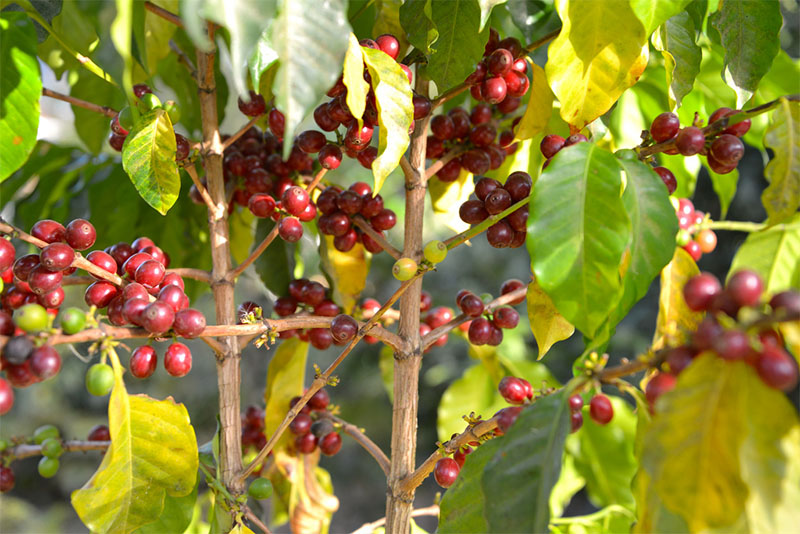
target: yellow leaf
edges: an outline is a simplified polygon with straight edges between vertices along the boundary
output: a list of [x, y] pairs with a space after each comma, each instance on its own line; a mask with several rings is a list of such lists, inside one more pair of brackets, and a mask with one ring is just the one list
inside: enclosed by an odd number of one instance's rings
[[683, 295], [683, 287], [688, 280], [699, 273], [699, 269], [689, 254], [681, 248], [676, 248], [673, 258], [667, 266], [661, 272], [661, 286], [659, 300], [659, 309], [652, 350], [658, 350], [668, 344], [676, 345], [684, 342], [688, 337], [688, 333], [695, 330], [702, 319], [702, 314], [689, 309], [685, 302]]
[[486, 176], [493, 178], [504, 184], [510, 174], [517, 171], [522, 171], [528, 173], [531, 177], [534, 184], [535, 184], [539, 176], [543, 159], [539, 146], [542, 136], [538, 135], [534, 138], [518, 142], [517, 150], [512, 154], [507, 156], [499, 168], [487, 172]]
[[[278, 427], [283, 420], [290, 407], [290, 402], [292, 398], [303, 393], [306, 363], [308, 351], [308, 343], [303, 342], [296, 338], [292, 338], [280, 342], [268, 366], [265, 394], [265, 435], [269, 438]], [[277, 444], [276, 449], [281, 449], [285, 447], [291, 438], [289, 432], [284, 432]]]
[[428, 181], [428, 190], [431, 197], [434, 214], [439, 221], [457, 233], [465, 231], [471, 226], [461, 220], [459, 214], [460, 205], [468, 200], [474, 190], [473, 175], [462, 168], [458, 179], [452, 182], [443, 182], [436, 177]]
[[111, 443], [98, 470], [83, 487], [73, 492], [71, 498], [72, 504], [84, 524], [93, 532], [129, 533], [146, 524], [156, 521], [164, 509], [166, 495], [177, 497], [186, 496], [194, 490], [198, 467], [198, 449], [195, 435], [185, 406], [177, 403], [170, 397], [160, 402], [145, 395], [128, 395], [122, 377], [124, 370], [115, 352], [111, 352], [111, 361], [114, 367], [115, 381], [109, 402], [108, 412]]
[[345, 313], [351, 313], [366, 283], [370, 261], [362, 244], [358, 243], [348, 252], [340, 252], [333, 246], [333, 236], [325, 236], [321, 243], [321, 266], [331, 281], [331, 286], [334, 300], [344, 309]]
[[642, 24], [631, 9], [628, 0], [605, 0], [601, 1], [559, 0], [556, 5], [563, 24], [560, 33], [548, 49], [548, 61], [545, 68], [550, 85], [561, 104], [561, 116], [576, 132], [610, 109], [623, 92], [634, 84], [645, 69], [648, 58], [647, 38]]
[[800, 366], [800, 321], [792, 321], [790, 322], [784, 322], [779, 324], [779, 329], [789, 350], [794, 356]]
[[363, 126], [363, 115], [365, 110], [368, 91], [370, 86], [364, 79], [364, 62], [361, 47], [355, 35], [351, 33], [349, 39], [349, 45], [344, 59], [343, 76], [343, 82], [347, 89], [346, 102], [353, 116], [357, 119], [359, 128]]
[[534, 279], [528, 286], [527, 295], [527, 309], [531, 330], [539, 348], [538, 359], [542, 358], [556, 342], [569, 338], [574, 333], [574, 327], [558, 312], [549, 296], [544, 292]]
[[544, 131], [550, 121], [554, 96], [549, 86], [545, 72], [541, 67], [529, 59], [529, 61], [532, 71], [532, 81], [529, 93], [530, 94], [526, 109], [518, 126], [516, 133], [516, 140], [524, 140], [529, 139], [541, 132]]

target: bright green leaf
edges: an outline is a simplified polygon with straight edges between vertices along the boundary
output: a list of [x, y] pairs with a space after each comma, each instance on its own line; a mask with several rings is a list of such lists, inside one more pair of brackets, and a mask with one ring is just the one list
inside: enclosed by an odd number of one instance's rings
[[[118, 109], [125, 105], [124, 95], [116, 87], [97, 76], [83, 69], [77, 72], [78, 80], [71, 88], [70, 95], [83, 100], [100, 103]], [[102, 114], [76, 106], [71, 106], [75, 117], [75, 127], [79, 136], [92, 154], [98, 154], [105, 148], [109, 133], [109, 118]]]
[[721, 3], [720, 10], [712, 15], [709, 19], [710, 24], [720, 32], [722, 46], [726, 49], [722, 74], [726, 82], [737, 94], [737, 108], [741, 108], [750, 98], [757, 87], [760, 79], [768, 72], [773, 61], [780, 48], [779, 34], [783, 21], [778, 0], [726, 0]]
[[[62, 4], [61, 12], [53, 18], [50, 24], [53, 32], [61, 41], [66, 43], [73, 49], [84, 55], [89, 56], [91, 51], [97, 44], [98, 37], [94, 26], [91, 20], [91, 13], [87, 12], [86, 7], [74, 2], [68, 1]], [[76, 58], [67, 52], [53, 35], [49, 35], [47, 39], [38, 46], [38, 56], [53, 69], [57, 78], [61, 77], [65, 70], [79, 70], [80, 64]]]
[[684, 96], [692, 90], [695, 79], [700, 71], [702, 51], [696, 42], [696, 29], [691, 15], [686, 11], [675, 15], [665, 22], [653, 36], [654, 47], [660, 50], [664, 59], [666, 77], [671, 110], [680, 105]]
[[459, 233], [469, 228], [469, 224], [463, 222], [459, 216], [459, 209], [461, 204], [468, 200], [474, 189], [473, 175], [462, 168], [458, 179], [452, 182], [443, 182], [436, 177], [428, 181], [428, 189], [431, 199], [432, 208], [436, 218], [453, 231]]
[[164, 216], [177, 199], [180, 189], [180, 178], [175, 159], [176, 143], [173, 128], [168, 115], [163, 109], [157, 108], [141, 116], [127, 137], [123, 146], [122, 161], [123, 167], [141, 197], [152, 207]]
[[36, 143], [40, 112], [39, 108], [42, 86], [36, 54], [37, 40], [33, 22], [23, 13], [5, 11], [0, 16], [0, 28], [4, 36], [0, 41], [0, 93], [2, 97], [2, 106], [0, 113], [0, 183], [24, 164]]
[[575, 460], [566, 450], [564, 455], [560, 475], [550, 494], [550, 504], [551, 524], [553, 519], [561, 516], [575, 494], [585, 486], [586, 482], [584, 478], [579, 474], [575, 466]]
[[[265, 393], [265, 434], [270, 437], [279, 426], [288, 412], [292, 398], [303, 393], [306, 363], [309, 344], [296, 338], [291, 338], [280, 342], [268, 365]], [[284, 448], [292, 439], [288, 433], [283, 433], [275, 448]]]
[[644, 26], [647, 36], [654, 32], [655, 30], [670, 18], [677, 14], [682, 12], [684, 8], [691, 0], [629, 0], [633, 11]]
[[362, 244], [358, 243], [348, 252], [341, 252], [333, 246], [333, 236], [324, 236], [320, 248], [320, 265], [330, 280], [334, 301], [342, 307], [345, 313], [352, 313], [359, 296], [365, 287], [370, 261]]
[[349, 39], [349, 45], [344, 59], [343, 76], [343, 83], [347, 89], [346, 102], [349, 109], [352, 114], [358, 121], [359, 129], [363, 126], [363, 116], [366, 106], [367, 97], [370, 87], [369, 83], [364, 78], [364, 71], [365, 67], [361, 47], [355, 35], [351, 33]]
[[537, 359], [541, 359], [556, 342], [567, 339], [573, 334], [574, 328], [558, 311], [550, 298], [541, 288], [535, 280], [528, 285], [527, 296], [527, 312], [531, 329], [539, 349]]
[[699, 273], [699, 269], [689, 254], [681, 248], [675, 247], [673, 257], [669, 264], [662, 269], [660, 280], [659, 310], [652, 348], [657, 350], [667, 345], [674, 346], [682, 343], [687, 339], [690, 332], [694, 331], [702, 319], [702, 314], [689, 309], [683, 297], [683, 287], [688, 280]]
[[563, 317], [591, 339], [607, 319], [622, 295], [619, 267], [631, 236], [631, 224], [621, 197], [622, 187], [622, 170], [613, 155], [591, 143], [581, 143], [559, 152], [539, 178], [533, 190], [527, 244], [532, 260], [532, 268], [537, 280]]
[[529, 139], [546, 130], [552, 114], [554, 96], [548, 84], [544, 70], [534, 62], [530, 61], [532, 73], [532, 82], [529, 91], [530, 95], [523, 115], [515, 132], [515, 138], [519, 140]]
[[478, 0], [479, 5], [481, 10], [480, 23], [479, 30], [482, 31], [485, 27], [491, 15], [492, 11], [494, 7], [500, 4], [504, 4], [507, 0]]
[[434, 52], [430, 56], [427, 72], [441, 93], [464, 81], [467, 76], [473, 72], [477, 63], [482, 57], [488, 37], [488, 28], [478, 33], [481, 17], [481, 11], [477, 0], [450, 0], [445, 2], [433, 1], [431, 7], [432, 20], [439, 33]]
[[431, 0], [406, 0], [399, 10], [399, 20], [402, 27], [407, 35], [409, 42], [417, 49], [426, 54], [431, 53], [431, 45], [437, 41], [439, 34], [432, 19]]
[[72, 492], [72, 504], [84, 524], [93, 532], [128, 533], [159, 518], [164, 509], [166, 496], [181, 497], [192, 493], [195, 487], [198, 467], [198, 452], [196, 439], [186, 408], [170, 398], [160, 402], [145, 395], [128, 395], [122, 377], [124, 370], [115, 353], [111, 353], [111, 360], [114, 368], [115, 382], [110, 398], [108, 411], [111, 446], [107, 451], [99, 468], [90, 480], [82, 488]]
[[372, 165], [374, 180], [373, 192], [378, 193], [389, 175], [398, 165], [410, 142], [408, 131], [413, 121], [413, 94], [406, 75], [395, 61], [382, 51], [362, 47], [363, 58], [369, 72], [378, 110], [379, 138], [378, 155]]
[[624, 507], [617, 505], [610, 505], [594, 513], [581, 516], [573, 516], [551, 520], [551, 534], [557, 534], [620, 533], [629, 532], [636, 518], [632, 512]]
[[791, 288], [800, 289], [800, 213], [796, 215], [784, 224], [780, 224], [758, 232], [750, 233], [733, 258], [729, 272], [731, 274], [745, 268], [753, 270], [759, 274], [764, 281], [766, 294], [770, 295]]
[[762, 195], [762, 201], [767, 211], [770, 224], [782, 222], [796, 213], [800, 204], [800, 103], [794, 102], [781, 98], [778, 107], [773, 111], [771, 123], [767, 129], [764, 141], [765, 145], [773, 150], [774, 156], [765, 169], [765, 175], [770, 183]]

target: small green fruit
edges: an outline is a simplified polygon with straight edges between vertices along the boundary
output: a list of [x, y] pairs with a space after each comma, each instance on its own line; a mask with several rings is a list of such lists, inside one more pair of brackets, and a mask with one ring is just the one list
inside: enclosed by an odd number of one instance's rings
[[418, 267], [417, 263], [412, 258], [399, 258], [393, 266], [392, 271], [393, 276], [398, 280], [402, 281], [406, 281], [414, 277], [417, 271]]
[[112, 367], [106, 364], [98, 363], [90, 367], [86, 374], [86, 387], [89, 393], [95, 396], [105, 396], [110, 392], [114, 384], [114, 373]]
[[173, 125], [179, 121], [181, 117], [181, 111], [177, 103], [173, 100], [169, 100], [164, 103], [162, 107], [168, 113], [170, 120]]
[[50, 458], [45, 456], [41, 458], [38, 464], [38, 470], [40, 475], [44, 478], [52, 478], [57, 472], [60, 466], [59, 460], [55, 458]]
[[134, 128], [134, 122], [132, 112], [130, 107], [126, 106], [119, 112], [118, 117], [118, 121], [120, 126], [129, 132]]
[[86, 323], [86, 313], [82, 310], [76, 307], [71, 307], [60, 313], [60, 322], [62, 330], [64, 333], [69, 335], [78, 333], [83, 329]]
[[433, 264], [437, 264], [443, 261], [447, 255], [448, 251], [447, 246], [442, 241], [434, 240], [426, 244], [423, 250], [423, 254], [426, 260]]
[[141, 113], [145, 113], [157, 108], [161, 106], [161, 102], [159, 98], [154, 94], [150, 93], [145, 93], [139, 100], [137, 107]]
[[57, 458], [63, 454], [63, 447], [60, 439], [56, 438], [48, 438], [43, 441], [41, 445], [42, 449], [41, 450], [43, 455], [49, 458]]
[[0, 439], [0, 453], [4, 451], [10, 446], [10, 442], [8, 440], [4, 439]]
[[260, 500], [269, 498], [273, 492], [273, 487], [269, 479], [258, 477], [249, 485], [248, 492], [249, 496], [255, 499]]
[[679, 246], [685, 246], [692, 238], [691, 234], [688, 230], [682, 229], [677, 232], [676, 238], [676, 244]]
[[48, 315], [44, 307], [35, 303], [30, 303], [19, 308], [14, 314], [14, 322], [18, 327], [27, 332], [38, 332], [47, 329], [49, 321]]
[[34, 430], [33, 439], [36, 444], [42, 444], [46, 439], [53, 438], [59, 438], [60, 434], [58, 428], [53, 425], [49, 424], [38, 427], [35, 431]]

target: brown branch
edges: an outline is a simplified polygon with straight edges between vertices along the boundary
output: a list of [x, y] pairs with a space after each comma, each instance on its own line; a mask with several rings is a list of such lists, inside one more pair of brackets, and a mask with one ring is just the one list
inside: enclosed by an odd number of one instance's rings
[[[366, 523], [350, 534], [372, 534], [374, 530], [384, 525], [386, 521], [385, 517], [370, 523]], [[428, 516], [438, 516], [440, 512], [439, 505], [434, 504], [425, 508], [416, 509], [412, 511], [410, 515], [413, 517]]]
[[247, 505], [243, 505], [242, 510], [247, 518], [261, 530], [265, 534], [271, 534], [270, 530]]
[[273, 228], [269, 233], [253, 252], [238, 266], [229, 272], [225, 278], [226, 280], [231, 281], [235, 280], [239, 276], [260, 256], [278, 235], [279, 231], [279, 225], [276, 223]]
[[119, 113], [115, 110], [107, 106], [103, 106], [67, 95], [46, 88], [42, 88], [42, 92], [43, 96], [67, 102], [75, 106], [104, 115], [110, 118], [114, 118]]
[[306, 185], [306, 189], [309, 194], [309, 196], [318, 185], [329, 169], [321, 168], [314, 177], [310, 183]]
[[529, 53], [556, 38], [560, 32], [561, 28], [560, 28], [553, 31], [539, 39], [531, 43], [525, 47], [526, 52]]
[[222, 143], [223, 151], [230, 147], [232, 145], [254, 125], [263, 115], [258, 116], [254, 117], [250, 120], [241, 128]]
[[352, 222], [366, 234], [380, 245], [382, 249], [395, 259], [398, 259], [402, 257], [402, 253], [398, 250], [385, 238], [381, 232], [377, 232], [361, 215], [357, 215], [351, 218]]
[[437, 173], [443, 167], [453, 159], [461, 154], [465, 151], [463, 147], [456, 147], [445, 154], [426, 169], [425, 175], [426, 179], [429, 179]]
[[145, 1], [145, 9], [156, 15], [181, 28], [184, 27], [183, 23], [179, 16], [149, 1]]
[[169, 43], [170, 49], [178, 56], [178, 60], [189, 72], [192, 79], [195, 80], [197, 79], [197, 71], [193, 63], [186, 53], [173, 41], [175, 40], [170, 40]]
[[[436, 328], [431, 331], [422, 338], [422, 349], [426, 349], [438, 340], [442, 336], [465, 322], [473, 320], [477, 318], [468, 316], [462, 313], [443, 325]], [[507, 304], [521, 297], [525, 297], [527, 290], [527, 286], [523, 287], [496, 298], [487, 304], [484, 308], [485, 312], [490, 312], [497, 308]]]
[[200, 180], [193, 162], [189, 162], [181, 168], [189, 175], [210, 213], [213, 213], [215, 217], [219, 214], [218, 210], [225, 209], [215, 204], [207, 189]]
[[371, 440], [356, 426], [342, 419], [327, 412], [320, 412], [323, 417], [330, 419], [340, 425], [345, 433], [351, 437], [365, 449], [377, 462], [385, 475], [389, 474], [390, 461], [380, 447]]
[[313, 395], [328, 383], [332, 373], [363, 337], [368, 334], [372, 335], [372, 330], [385, 311], [389, 309], [406, 291], [412, 285], [423, 275], [425, 271], [419, 271], [412, 279], [403, 282], [400, 286], [387, 301], [366, 324], [360, 327], [357, 334], [348, 344], [339, 355], [327, 368], [323, 373], [315, 378], [311, 385], [294, 405], [290, 409], [285, 417], [266, 444], [248, 466], [238, 475], [238, 480], [243, 482], [265, 459], [283, 433]]
[[173, 269], [167, 269], [166, 273], [173, 273], [177, 274], [182, 277], [199, 281], [207, 283], [211, 283], [211, 276], [209, 272], [200, 269], [188, 268], [175, 268]]
[[[62, 447], [65, 452], [83, 452], [96, 450], [102, 451], [108, 448], [111, 442], [109, 441], [83, 441], [73, 440], [71, 441], [62, 441]], [[42, 445], [21, 444], [8, 449], [1, 454], [13, 460], [17, 460], [29, 457], [42, 455]]]

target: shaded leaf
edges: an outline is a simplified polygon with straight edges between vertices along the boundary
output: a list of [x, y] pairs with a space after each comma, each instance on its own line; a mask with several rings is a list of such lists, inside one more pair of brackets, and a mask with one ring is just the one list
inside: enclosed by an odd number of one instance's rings
[[[306, 363], [309, 344], [296, 338], [290, 338], [279, 343], [268, 365], [265, 392], [265, 426], [264, 431], [266, 436], [271, 436], [279, 426], [288, 412], [292, 398], [303, 393]], [[282, 435], [276, 445], [276, 449], [285, 447], [293, 439], [288, 432]]]
[[158, 520], [140, 527], [136, 532], [138, 534], [163, 534], [167, 532], [185, 532], [187, 528], [191, 523], [197, 501], [197, 485], [195, 485], [193, 491], [185, 496], [175, 497], [168, 495], [165, 498], [163, 511]]
[[[270, 95], [263, 95], [261, 84], [261, 78], [264, 72], [277, 63], [278, 59], [278, 53], [272, 48], [271, 34], [272, 28], [271, 23], [263, 32], [258, 41], [248, 61], [248, 66], [251, 84], [254, 90], [263, 96], [268, 100]], [[269, 90], [271, 91], [271, 82]]]
[[174, 131], [168, 115], [163, 109], [157, 108], [142, 115], [127, 137], [123, 146], [122, 165], [140, 195], [150, 206], [163, 215], [171, 208], [177, 199], [180, 189], [180, 178], [175, 160], [176, 144]]
[[[286, 242], [277, 237], [255, 261], [256, 270], [265, 286], [273, 293], [280, 294], [285, 291], [289, 283], [293, 279], [290, 256], [287, 250]], [[276, 224], [270, 219], [259, 219], [256, 226], [256, 234], [254, 243], [261, 243]]]
[[[713, 188], [719, 200], [721, 209], [720, 220], [726, 217], [727, 211], [736, 193], [739, 175], [738, 169], [735, 169], [728, 173], [724, 174], [719, 174], [715, 172], [706, 165]], [[706, 160], [701, 157], [701, 161], [705, 164]]]
[[548, 47], [548, 59], [545, 70], [551, 88], [561, 103], [561, 117], [575, 129], [579, 130], [610, 109], [622, 93], [636, 82], [646, 67], [648, 56], [647, 35], [642, 24], [636, 17], [627, 1], [613, 0], [590, 2], [558, 0], [556, 6], [563, 25], [559, 35]]
[[460, 205], [468, 200], [474, 189], [473, 175], [462, 168], [458, 179], [452, 182], [443, 182], [436, 178], [429, 180], [428, 189], [435, 218], [458, 234], [471, 226], [461, 220], [459, 214]]
[[321, 241], [320, 252], [320, 265], [330, 281], [333, 300], [342, 307], [345, 313], [352, 313], [359, 297], [365, 286], [369, 269], [370, 261], [362, 244], [358, 242], [349, 252], [342, 252], [336, 249], [333, 244], [333, 236], [326, 235]]
[[385, 390], [389, 398], [390, 403], [393, 404], [394, 400], [393, 380], [394, 376], [394, 353], [391, 347], [385, 344], [381, 349], [379, 355], [379, 367], [382, 381]]
[[498, 5], [503, 4], [508, 0], [478, 0], [480, 7], [481, 13], [480, 20], [479, 31], [482, 31], [485, 27], [491, 15], [493, 8]]
[[765, 146], [771, 148], [774, 154], [764, 172], [770, 184], [762, 193], [762, 201], [767, 212], [769, 224], [782, 222], [795, 214], [800, 206], [800, 103], [781, 98], [778, 106], [772, 113], [772, 118], [764, 139]]
[[[85, 70], [81, 69], [77, 74], [78, 81], [70, 88], [70, 95], [83, 100], [100, 103], [118, 110], [125, 105], [124, 95], [113, 85]], [[92, 154], [99, 154], [104, 148], [109, 135], [109, 118], [104, 115], [76, 106], [71, 106], [75, 117], [75, 127], [81, 140]]]
[[431, 51], [431, 45], [437, 41], [439, 34], [432, 19], [431, 4], [431, 0], [406, 0], [401, 6], [399, 10], [399, 21], [407, 36], [409, 42], [417, 49], [428, 55]]
[[687, 339], [690, 332], [694, 331], [702, 319], [702, 314], [689, 309], [683, 297], [683, 287], [688, 280], [699, 273], [699, 269], [689, 254], [681, 248], [675, 247], [672, 261], [661, 271], [660, 284], [659, 309], [652, 349], [657, 350], [669, 344], [673, 346], [683, 343]]
[[630, 239], [631, 225], [621, 197], [621, 169], [613, 155], [591, 143], [579, 143], [559, 152], [539, 178], [533, 190], [527, 244], [532, 260], [532, 268], [538, 282], [564, 318], [591, 339], [607, 319], [622, 295], [619, 266]]
[[[144, 22], [144, 37], [147, 44], [146, 53], [146, 69], [152, 73], [157, 71], [156, 67], [159, 61], [171, 53], [169, 42], [176, 31], [177, 26], [161, 17], [149, 11], [145, 11]], [[179, 0], [154, 0], [152, 3], [173, 13], [179, 13]]]
[[548, 84], [544, 70], [533, 61], [529, 61], [532, 72], [532, 82], [529, 91], [530, 95], [523, 115], [515, 132], [515, 138], [519, 140], [529, 139], [545, 130], [551, 118], [554, 96]]
[[408, 131], [413, 121], [413, 94], [406, 75], [396, 61], [382, 51], [362, 47], [363, 59], [368, 69], [378, 111], [379, 133], [378, 155], [372, 164], [374, 180], [373, 192], [378, 193], [389, 175], [398, 165], [410, 142]]
[[488, 29], [479, 32], [481, 12], [478, 0], [450, 0], [446, 2], [436, 1], [432, 2], [431, 16], [439, 35], [435, 48], [429, 59], [427, 73], [435, 83], [440, 93], [464, 81], [467, 76], [473, 72], [477, 63], [482, 57], [488, 37]]
[[729, 275], [745, 268], [751, 269], [758, 273], [764, 282], [766, 295], [770, 295], [791, 288], [800, 289], [800, 214], [797, 214], [784, 224], [777, 225], [758, 232], [750, 233], [734, 256], [729, 271]]
[[709, 22], [720, 34], [725, 53], [722, 75], [728, 85], [737, 92], [736, 108], [740, 108], [748, 101], [758, 85], [759, 80], [767, 73], [780, 47], [779, 34], [783, 21], [778, 0], [765, 0], [754, 2], [747, 0], [725, 0], [718, 11], [709, 17]]
[[558, 311], [550, 298], [541, 288], [537, 282], [534, 280], [529, 283], [527, 291], [527, 311], [531, 329], [538, 346], [538, 352], [537, 359], [541, 359], [556, 342], [567, 339], [574, 333], [574, 328]]
[[40, 112], [39, 108], [42, 86], [36, 54], [37, 39], [32, 20], [23, 13], [4, 11], [0, 16], [0, 27], [4, 36], [0, 41], [0, 94], [2, 94], [2, 104], [0, 113], [0, 183], [24, 164], [36, 144]]
[[554, 0], [514, 0], [506, 4], [507, 9], [515, 26], [522, 32], [526, 42], [531, 42], [557, 29], [561, 26], [561, 22], [555, 9], [554, 4]]
[[229, 217], [229, 234], [231, 254], [236, 262], [240, 263], [247, 258], [254, 243], [255, 224], [256, 218], [248, 209], [240, 209], [232, 212]]
[[668, 93], [671, 109], [680, 106], [684, 96], [692, 90], [695, 79], [700, 71], [702, 51], [696, 42], [696, 27], [691, 15], [687, 11], [675, 15], [665, 22], [653, 36], [654, 47], [660, 50], [664, 59], [667, 84], [669, 88]]
[[50, 21], [52, 31], [59, 39], [48, 33], [46, 39], [38, 45], [38, 56], [53, 69], [57, 78], [61, 77], [65, 70], [79, 70], [81, 66], [77, 59], [65, 50], [59, 40], [67, 44], [73, 49], [85, 56], [91, 56], [90, 52], [96, 44], [98, 38], [94, 24], [90, 20], [93, 14], [88, 10], [86, 5], [82, 5], [76, 2], [68, 2], [62, 3], [61, 12]]
[[349, 39], [349, 45], [344, 59], [343, 76], [343, 82], [347, 89], [346, 102], [353, 116], [358, 120], [359, 128], [363, 126], [363, 115], [365, 110], [367, 97], [370, 87], [369, 83], [364, 80], [364, 62], [361, 47], [355, 35], [351, 33]]
[[561, 517], [574, 495], [584, 487], [586, 483], [585, 479], [579, 474], [575, 466], [575, 460], [566, 449], [563, 459], [561, 470], [557, 483], [554, 485], [549, 498], [551, 519], [551, 525], [554, 518]]
[[642, 23], [648, 36], [671, 17], [683, 11], [685, 6], [692, 0], [631, 0], [631, 6], [636, 16]]

